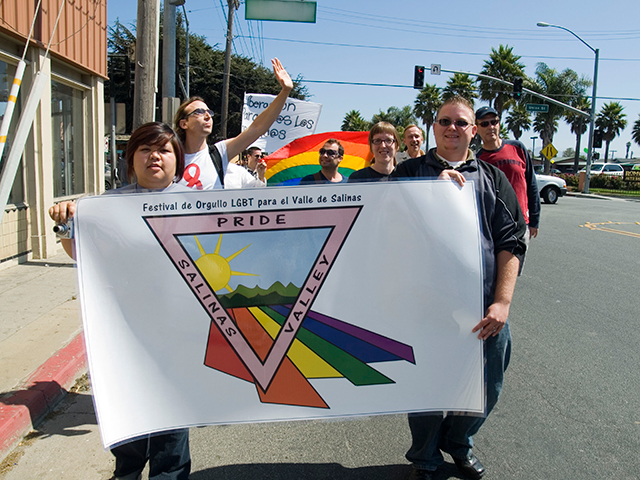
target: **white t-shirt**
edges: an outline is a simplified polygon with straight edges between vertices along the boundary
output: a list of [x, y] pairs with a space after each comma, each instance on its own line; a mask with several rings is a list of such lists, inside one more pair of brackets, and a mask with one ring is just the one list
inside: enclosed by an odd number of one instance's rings
[[[209, 153], [209, 149], [206, 148], [193, 154], [185, 154], [185, 170], [182, 179], [177, 183], [193, 189], [201, 190], [218, 189], [223, 188], [216, 169]], [[222, 160], [222, 166], [223, 172], [227, 172], [228, 162], [227, 150], [225, 141], [221, 141], [215, 144], [219, 152]]]
[[262, 182], [258, 178], [254, 178], [247, 169], [239, 165], [233, 163], [229, 163], [226, 170], [224, 180], [224, 188], [228, 189], [251, 188], [266, 187], [266, 182]]

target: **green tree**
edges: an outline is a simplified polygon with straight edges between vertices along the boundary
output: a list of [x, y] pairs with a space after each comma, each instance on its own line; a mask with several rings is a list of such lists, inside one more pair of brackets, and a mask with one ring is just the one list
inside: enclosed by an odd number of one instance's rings
[[[570, 126], [571, 132], [576, 135], [576, 144], [574, 154], [574, 173], [579, 171], [579, 163], [580, 159], [579, 155], [582, 135], [586, 132], [588, 124], [588, 118], [571, 111], [567, 111], [565, 115], [565, 119]], [[571, 106], [585, 112], [590, 112], [591, 108], [591, 102], [586, 96], [578, 96], [571, 102]]]
[[519, 140], [523, 133], [531, 128], [531, 117], [524, 104], [519, 103], [514, 105], [506, 119], [506, 125], [508, 130], [512, 132], [516, 140]]
[[[544, 63], [538, 63], [536, 70], [536, 78], [532, 81], [527, 81], [527, 88], [564, 103], [568, 103], [575, 97], [584, 96], [586, 89], [590, 84], [589, 80], [579, 77], [577, 73], [570, 69], [566, 69], [561, 72], [549, 67]], [[548, 113], [537, 113], [534, 123], [534, 130], [539, 133], [543, 143], [543, 147], [552, 142], [558, 127], [558, 121], [564, 117], [566, 112], [564, 107], [550, 104]], [[548, 173], [550, 165], [548, 160], [545, 159], [545, 172]]]
[[[189, 33], [190, 51], [190, 94], [200, 96], [214, 112], [214, 124], [217, 128], [220, 124], [222, 77], [224, 62], [224, 52], [208, 44], [205, 37]], [[245, 93], [278, 94], [280, 87], [271, 69], [255, 64], [252, 60], [232, 54], [229, 97], [228, 136], [238, 136], [241, 130], [241, 114]], [[133, 93], [126, 72], [129, 59], [119, 56], [110, 56], [109, 61], [114, 63], [114, 82], [116, 102], [127, 104], [127, 118], [132, 115], [131, 101]], [[108, 54], [126, 55], [134, 50], [135, 34], [117, 20], [113, 27], [109, 27], [108, 36]], [[180, 78], [185, 79], [186, 32], [183, 26], [182, 18], [179, 14], [176, 34], [179, 42], [178, 55], [179, 59], [178, 74]], [[294, 88], [290, 94], [291, 98], [304, 99], [307, 94], [299, 76], [294, 82]], [[105, 85], [105, 101], [109, 102], [110, 94], [109, 85]], [[130, 132], [131, 122], [127, 124]], [[177, 92], [183, 93], [178, 86]], [[219, 136], [211, 140], [220, 140]], [[159, 108], [161, 99], [158, 95]]]
[[358, 110], [350, 110], [345, 116], [341, 128], [342, 131], [367, 131], [371, 128], [371, 124], [363, 118]]
[[436, 114], [442, 103], [439, 90], [435, 85], [427, 84], [418, 94], [414, 104], [414, 114], [421, 119], [426, 128], [425, 138], [427, 151], [429, 148], [429, 132], [436, 118]]
[[622, 113], [624, 107], [618, 102], [611, 102], [604, 105], [596, 117], [596, 125], [603, 133], [603, 139], [606, 143], [604, 161], [606, 163], [608, 158], [608, 154], [611, 141], [614, 140], [627, 125], [627, 121], [625, 120], [626, 114]]
[[634, 123], [634, 124], [632, 132], [632, 137], [633, 141], [639, 145], [640, 145], [640, 114], [639, 117]]
[[442, 92], [442, 101], [446, 100], [456, 95], [459, 95], [469, 100], [473, 105], [478, 97], [475, 86], [475, 82], [468, 74], [456, 73], [447, 81], [447, 85]]
[[412, 124], [416, 124], [418, 121], [410, 105], [407, 105], [401, 108], [393, 106], [389, 107], [386, 112], [380, 111], [371, 118], [371, 125], [381, 121], [385, 121], [395, 126], [401, 136], [405, 126]]
[[[505, 46], [501, 44], [497, 51], [492, 47], [489, 60], [485, 60], [484, 65], [480, 73], [507, 81], [512, 82], [515, 77], [524, 77], [524, 64], [520, 63], [521, 56], [513, 54], [513, 47]], [[480, 78], [479, 83], [480, 98], [488, 102], [498, 111], [498, 115], [501, 116], [503, 111], [508, 109], [513, 102], [509, 92], [505, 92], [506, 87], [502, 84], [488, 79]]]

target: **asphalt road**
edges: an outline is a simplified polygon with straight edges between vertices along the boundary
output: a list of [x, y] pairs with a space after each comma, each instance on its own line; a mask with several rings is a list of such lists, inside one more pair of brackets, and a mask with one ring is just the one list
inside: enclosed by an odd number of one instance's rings
[[[640, 202], [565, 197], [555, 205], [543, 205], [540, 236], [533, 240], [522, 277], [518, 282], [510, 317], [514, 348], [501, 401], [475, 438], [475, 451], [487, 468], [487, 480], [572, 479], [638, 479], [640, 475], [640, 331], [637, 327], [640, 304], [638, 282], [640, 264]], [[321, 479], [372, 480], [403, 479], [410, 470], [403, 456], [410, 442], [405, 416], [383, 416], [357, 419], [209, 427], [192, 429], [193, 480], [236, 479], [268, 480]], [[102, 450], [88, 392], [74, 393], [0, 468], [0, 479], [109, 479], [113, 466], [111, 456]], [[450, 462], [439, 470], [436, 479], [461, 478]]]

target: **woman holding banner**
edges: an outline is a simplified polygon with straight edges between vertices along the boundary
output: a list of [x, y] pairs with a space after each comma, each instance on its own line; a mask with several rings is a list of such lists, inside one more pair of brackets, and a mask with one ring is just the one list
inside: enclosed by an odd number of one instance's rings
[[[127, 145], [126, 155], [127, 173], [131, 184], [115, 190], [109, 190], [104, 194], [131, 194], [178, 191], [189, 191], [189, 189], [173, 182], [182, 178], [184, 170], [184, 150], [182, 144], [174, 131], [167, 125], [157, 122], [152, 122], [143, 125], [134, 131]], [[186, 480], [189, 476], [191, 465], [188, 428], [138, 437], [111, 449], [116, 461], [114, 476], [116, 480], [137, 480], [149, 460], [149, 480]], [[58, 225], [67, 223], [75, 214], [75, 202], [62, 202], [50, 208], [49, 213], [51, 217]], [[75, 259], [73, 238], [62, 238], [61, 241], [65, 251]]]
[[348, 183], [367, 181], [388, 181], [396, 166], [395, 156], [398, 151], [400, 140], [398, 133], [394, 126], [387, 122], [378, 122], [370, 129], [368, 140], [369, 146], [374, 158], [370, 166], [352, 173], [349, 178]]

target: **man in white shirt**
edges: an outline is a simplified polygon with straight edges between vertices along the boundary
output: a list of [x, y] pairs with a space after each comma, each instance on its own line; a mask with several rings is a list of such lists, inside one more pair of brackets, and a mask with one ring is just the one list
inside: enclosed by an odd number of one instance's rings
[[273, 101], [253, 122], [250, 126], [236, 137], [220, 141], [210, 151], [206, 139], [211, 134], [213, 126], [212, 112], [201, 97], [191, 97], [180, 106], [175, 117], [175, 128], [185, 147], [185, 169], [183, 177], [178, 183], [194, 189], [202, 190], [223, 188], [222, 176], [226, 180], [225, 174], [229, 165], [228, 159], [238, 155], [268, 130], [268, 129], [278, 117], [294, 84], [289, 75], [277, 58], [272, 60], [274, 73], [282, 89]]
[[422, 130], [415, 125], [411, 124], [405, 128], [403, 136], [403, 142], [407, 149], [396, 154], [396, 161], [398, 164], [410, 158], [415, 158], [426, 154], [421, 148], [424, 139], [423, 138]]

